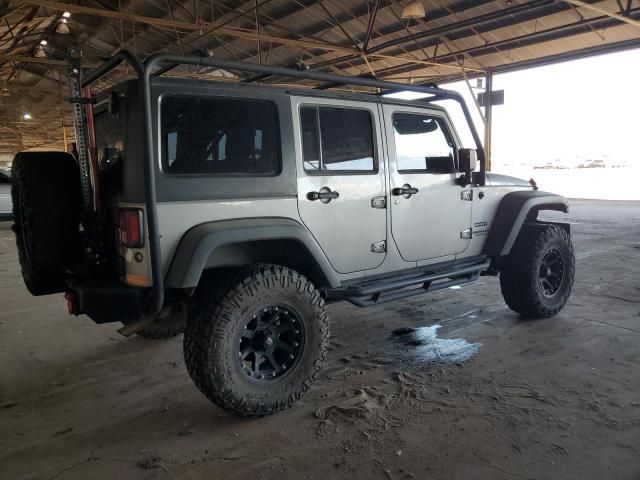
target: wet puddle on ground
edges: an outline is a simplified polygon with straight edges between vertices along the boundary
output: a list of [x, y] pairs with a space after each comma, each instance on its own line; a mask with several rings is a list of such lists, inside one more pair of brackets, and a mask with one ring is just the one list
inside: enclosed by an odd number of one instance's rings
[[[366, 370], [386, 365], [392, 368], [391, 378], [376, 385], [359, 382], [359, 387], [349, 391], [327, 393], [322, 397], [331, 399], [319, 406], [314, 415], [320, 420], [318, 435], [327, 435], [331, 433], [339, 433], [339, 424], [356, 424], [360, 422], [365, 426], [369, 439], [374, 425], [385, 430], [390, 426], [399, 426], [393, 423], [398, 419], [387, 413], [396, 411], [404, 404], [415, 406], [420, 402], [434, 402], [433, 395], [438, 395], [440, 390], [450, 392], [448, 384], [439, 390], [431, 388], [440, 376], [444, 377], [444, 367], [463, 364], [479, 352], [480, 343], [471, 343], [463, 338], [438, 338], [438, 331], [443, 325], [436, 324], [429, 326], [414, 328], [401, 328], [394, 330], [382, 345], [364, 355], [357, 354], [342, 358], [341, 362], [353, 365], [349, 373], [336, 378], [344, 379], [356, 373], [364, 374]], [[343, 372], [344, 366], [334, 366], [334, 372]], [[335, 374], [327, 377], [331, 380], [336, 380]]]
[[402, 328], [392, 331], [391, 336], [393, 343], [393, 350], [387, 353], [390, 360], [405, 361], [410, 361], [420, 364], [456, 364], [465, 362], [474, 356], [478, 351], [481, 344], [477, 343], [470, 343], [462, 338], [452, 339], [438, 338], [437, 333], [441, 326], [438, 324], [430, 326], [415, 328]]

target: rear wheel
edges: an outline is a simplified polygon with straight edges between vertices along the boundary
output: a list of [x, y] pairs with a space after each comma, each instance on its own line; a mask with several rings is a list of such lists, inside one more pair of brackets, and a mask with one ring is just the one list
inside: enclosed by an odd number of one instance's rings
[[564, 307], [570, 295], [574, 279], [575, 261], [573, 247], [568, 233], [561, 226], [545, 224], [530, 224], [523, 227], [509, 255], [503, 261], [500, 276], [502, 294], [508, 306], [525, 317], [534, 318], [543, 318], [555, 315]]
[[210, 400], [222, 408], [243, 416], [264, 416], [286, 408], [301, 397], [318, 375], [327, 352], [328, 332], [328, 320], [322, 297], [310, 281], [296, 271], [277, 265], [258, 265], [230, 272], [225, 280], [216, 275], [202, 280], [197, 290], [187, 323], [184, 340], [184, 354], [189, 373], [197, 386]]
[[79, 230], [81, 207], [80, 175], [75, 159], [70, 154], [59, 152], [19, 152], [14, 158], [12, 168], [12, 195], [14, 219], [14, 229], [21, 268], [26, 287], [34, 295], [42, 295], [61, 292], [66, 289], [65, 276], [65, 269], [77, 262], [81, 254], [81, 243]]

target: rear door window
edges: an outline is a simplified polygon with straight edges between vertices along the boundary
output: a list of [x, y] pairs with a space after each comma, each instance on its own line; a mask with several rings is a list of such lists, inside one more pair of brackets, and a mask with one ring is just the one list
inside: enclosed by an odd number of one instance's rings
[[276, 175], [280, 169], [280, 156], [277, 107], [269, 101], [228, 98], [173, 96], [163, 98], [161, 106], [161, 133], [162, 161], [165, 172], [172, 174], [245, 175]]
[[304, 170], [310, 173], [371, 173], [377, 170], [375, 162], [372, 115], [368, 110], [349, 108], [306, 106], [300, 109], [300, 118], [303, 149]]

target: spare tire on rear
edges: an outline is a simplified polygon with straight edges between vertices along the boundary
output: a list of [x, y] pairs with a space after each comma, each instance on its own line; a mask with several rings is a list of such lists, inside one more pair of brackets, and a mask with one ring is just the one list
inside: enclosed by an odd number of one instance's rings
[[77, 263], [81, 257], [81, 240], [79, 229], [82, 202], [79, 169], [73, 155], [61, 152], [19, 152], [14, 158], [12, 166], [12, 195], [14, 219], [15, 223], [13, 229], [15, 233], [21, 270], [27, 289], [34, 295], [44, 295], [66, 291], [66, 272], [69, 267]]

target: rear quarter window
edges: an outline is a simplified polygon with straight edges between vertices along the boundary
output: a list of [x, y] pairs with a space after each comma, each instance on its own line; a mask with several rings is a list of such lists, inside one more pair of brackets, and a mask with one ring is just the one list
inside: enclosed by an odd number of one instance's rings
[[278, 174], [281, 168], [277, 106], [272, 101], [231, 98], [179, 96], [166, 96], [161, 101], [161, 154], [164, 172], [170, 174], [238, 175], [251, 175], [258, 176]]

